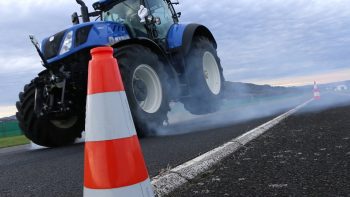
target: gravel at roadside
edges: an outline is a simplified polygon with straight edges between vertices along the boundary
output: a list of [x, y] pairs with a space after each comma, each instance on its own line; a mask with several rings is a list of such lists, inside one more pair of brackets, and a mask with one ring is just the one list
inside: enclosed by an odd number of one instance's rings
[[315, 101], [303, 111], [287, 119], [221, 162], [213, 168], [172, 193], [168, 196], [284, 196], [288, 195], [293, 196], [350, 196], [350, 106], [343, 106], [321, 111], [308, 111], [318, 107], [322, 101]]

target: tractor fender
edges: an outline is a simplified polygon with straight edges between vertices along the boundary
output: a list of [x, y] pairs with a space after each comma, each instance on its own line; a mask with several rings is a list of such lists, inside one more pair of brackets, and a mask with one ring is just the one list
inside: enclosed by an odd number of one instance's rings
[[200, 36], [206, 37], [213, 43], [215, 50], [217, 47], [217, 43], [213, 35], [208, 28], [203, 25], [193, 23], [191, 24], [186, 24], [188, 25], [180, 24], [175, 24], [171, 27], [169, 32], [168, 35], [168, 45], [171, 50], [176, 50], [180, 49], [184, 55], [188, 54], [191, 48], [193, 41], [194, 38]]
[[213, 35], [208, 28], [202, 25], [198, 24], [190, 24], [186, 26], [183, 36], [183, 41], [182, 39], [183, 46], [182, 46], [184, 54], [188, 54], [191, 48], [193, 41], [194, 38], [200, 36], [207, 37], [213, 44], [215, 49], [217, 49], [217, 43]]
[[[169, 60], [167, 59], [164, 51], [152, 40], [147, 38], [142, 38], [134, 38], [121, 41], [113, 45], [112, 47], [117, 49], [120, 48], [125, 47], [129, 45], [135, 44], [143, 46], [148, 48], [156, 54], [160, 56], [161, 59], [165, 59], [163, 60], [165, 61]], [[163, 62], [166, 63], [168, 62]]]

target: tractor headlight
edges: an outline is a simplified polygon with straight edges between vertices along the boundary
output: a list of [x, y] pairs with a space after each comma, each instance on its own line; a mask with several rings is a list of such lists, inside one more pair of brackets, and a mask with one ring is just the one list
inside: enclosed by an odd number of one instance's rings
[[71, 31], [67, 33], [64, 39], [64, 41], [62, 45], [62, 47], [60, 51], [60, 55], [61, 55], [67, 52], [71, 49], [73, 41], [73, 31]]

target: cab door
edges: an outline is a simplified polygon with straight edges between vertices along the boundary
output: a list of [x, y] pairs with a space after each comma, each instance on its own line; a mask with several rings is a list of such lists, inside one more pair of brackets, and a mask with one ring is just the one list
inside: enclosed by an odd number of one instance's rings
[[167, 3], [163, 0], [147, 0], [149, 10], [151, 15], [152, 13], [153, 17], [159, 17], [162, 24], [156, 25], [158, 36], [157, 38], [162, 40], [166, 38], [168, 31], [170, 28], [174, 23], [174, 22], [171, 11], [170, 10]]

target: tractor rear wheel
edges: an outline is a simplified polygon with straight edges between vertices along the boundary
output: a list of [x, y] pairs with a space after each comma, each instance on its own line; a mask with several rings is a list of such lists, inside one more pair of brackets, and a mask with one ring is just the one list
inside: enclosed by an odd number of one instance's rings
[[194, 41], [193, 45], [189, 53], [186, 58], [186, 75], [189, 82], [189, 86], [191, 94], [191, 97], [183, 100], [184, 106], [187, 110], [193, 114], [197, 115], [211, 113], [218, 111], [221, 105], [222, 101], [222, 96], [224, 81], [223, 72], [217, 52], [213, 45], [207, 38], [203, 37], [196, 37]]
[[35, 143], [42, 146], [51, 147], [63, 146], [68, 144], [72, 144], [76, 138], [81, 137], [81, 133], [84, 128], [84, 114], [70, 116], [64, 119], [57, 120], [44, 116], [37, 116], [34, 110], [35, 100], [35, 88], [33, 80], [32, 82], [24, 86], [24, 91], [19, 94], [19, 100], [16, 104], [17, 109], [16, 118], [18, 119], [20, 128], [24, 132], [25, 136]]
[[163, 126], [164, 122], [168, 120], [167, 114], [170, 110], [169, 104], [168, 93], [169, 88], [168, 81], [168, 76], [164, 69], [164, 65], [160, 60], [158, 56], [149, 49], [139, 45], [132, 45], [116, 49], [115, 56], [119, 65], [131, 111], [139, 137], [140, 136], [148, 136], [156, 134], [157, 128]]

